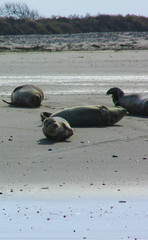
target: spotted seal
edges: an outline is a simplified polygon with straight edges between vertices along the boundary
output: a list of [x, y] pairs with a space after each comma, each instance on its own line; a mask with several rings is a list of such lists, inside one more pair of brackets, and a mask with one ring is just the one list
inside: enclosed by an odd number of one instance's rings
[[8, 104], [15, 105], [13, 106], [30, 107], [38, 107], [42, 104], [41, 103], [44, 98], [44, 94], [43, 92], [40, 88], [33, 85], [29, 85], [23, 85], [16, 87], [13, 91], [11, 95], [11, 102], [9, 102], [3, 99], [4, 102]]
[[56, 117], [61, 117], [67, 120], [69, 124], [73, 127], [96, 127], [112, 125], [116, 123], [122, 119], [126, 114], [126, 110], [125, 109], [120, 107], [108, 108], [105, 106], [101, 106], [97, 105], [99, 106], [78, 106], [70, 108], [67, 108], [55, 113], [51, 114], [52, 113], [42, 112], [41, 115], [42, 122], [47, 116]]
[[109, 89], [106, 94], [108, 95], [112, 95], [112, 99], [115, 105], [116, 106], [120, 106], [124, 108], [131, 114], [135, 115], [139, 115], [148, 116], [148, 97], [147, 99], [144, 95], [138, 94], [133, 94], [125, 95], [123, 91], [119, 88], [114, 87], [114, 88]]
[[69, 124], [66, 120], [60, 117], [48, 117], [43, 120], [43, 125], [42, 130], [44, 134], [48, 139], [52, 140], [61, 141], [59, 140], [64, 140], [72, 136], [73, 134], [73, 130]]

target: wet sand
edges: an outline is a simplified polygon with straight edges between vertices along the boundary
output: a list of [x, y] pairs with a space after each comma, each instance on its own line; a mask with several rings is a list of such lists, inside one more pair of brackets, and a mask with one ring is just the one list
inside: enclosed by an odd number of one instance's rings
[[[141, 216], [142, 225], [139, 230], [134, 230], [139, 223], [137, 217], [137, 223], [130, 228], [130, 224], [133, 220], [137, 210], [132, 209], [132, 216], [125, 234], [124, 227], [122, 234], [115, 235], [116, 227], [114, 226], [110, 227], [108, 231], [111, 240], [117, 237], [127, 239], [129, 235], [131, 239], [138, 237], [143, 240], [147, 230], [144, 227], [147, 221], [147, 207], [145, 203], [145, 211], [141, 209], [142, 203], [148, 196], [148, 147], [147, 118], [139, 117], [135, 117], [128, 115], [123, 118], [120, 122], [113, 126], [101, 128], [75, 128], [74, 135], [66, 141], [62, 142], [51, 142], [44, 137], [41, 127], [40, 112], [45, 111], [54, 112], [60, 109], [70, 106], [92, 104], [90, 105], [104, 104], [109, 107], [113, 106], [111, 98], [102, 93], [98, 93], [98, 95], [89, 94], [65, 95], [46, 95], [41, 107], [37, 109], [17, 108], [8, 106], [4, 102], [0, 101], [1, 120], [0, 123], [0, 139], [1, 156], [0, 154], [1, 209], [5, 208], [9, 208], [6, 201], [16, 207], [20, 202], [18, 201], [28, 201], [25, 206], [29, 206], [31, 210], [35, 205], [37, 209], [41, 205], [42, 210], [45, 206], [41, 201], [54, 202], [59, 201], [59, 205], [62, 212], [62, 201], [67, 201], [67, 206], [72, 206], [72, 209], [85, 209], [83, 202], [89, 201], [90, 205], [87, 209], [89, 213], [93, 208], [97, 211], [97, 204], [109, 203], [107, 209], [120, 203], [120, 208], [127, 213], [127, 219], [128, 219], [130, 207], [137, 206], [138, 216]], [[109, 76], [116, 75], [137, 74], [137, 76], [148, 75], [148, 62], [147, 51], [126, 51], [116, 52], [112, 51], [88, 52], [82, 52], [44, 53], [1, 53], [0, 62], [1, 67], [0, 72], [0, 76], [15, 76], [54, 75], [64, 76], [73, 75], [101, 75], [105, 74]], [[97, 239], [98, 233], [96, 227], [94, 234], [92, 222], [87, 222], [86, 228], [90, 227], [90, 231], [83, 235], [83, 228], [79, 230], [81, 234], [76, 239], [86, 239], [82, 237], [85, 237]], [[9, 99], [9, 95], [5, 94], [10, 88], [4, 84], [0, 87], [3, 94], [1, 98]], [[43, 224], [39, 222], [40, 226], [40, 232], [49, 234], [47, 222]], [[14, 222], [16, 208], [14, 212], [10, 210], [6, 213], [13, 216], [11, 220]], [[26, 220], [28, 229], [24, 230], [21, 236], [25, 236], [25, 231], [29, 231], [31, 224]], [[78, 218], [81, 225], [85, 214], [81, 213]], [[55, 226], [59, 224], [59, 220], [62, 215], [60, 213], [55, 221]], [[121, 216], [121, 212], [117, 211], [115, 224]], [[125, 206], [129, 201], [131, 204], [125, 211]], [[65, 236], [66, 224], [65, 229], [61, 233], [61, 237]], [[24, 205], [21, 205], [22, 211], [26, 215]], [[42, 86], [39, 84], [42, 89], [46, 90], [49, 86]], [[59, 212], [53, 208], [53, 214]], [[115, 215], [110, 213], [111, 220]], [[108, 224], [107, 218], [103, 224]], [[69, 236], [73, 237], [73, 230]], [[11, 221], [8, 217], [6, 223]], [[76, 205], [71, 201], [77, 201]], [[87, 218], [91, 218], [87, 212]], [[21, 224], [22, 218], [18, 220]], [[106, 239], [102, 234], [102, 239]], [[56, 239], [60, 239], [57, 235]], [[94, 224], [97, 224], [97, 219]]]

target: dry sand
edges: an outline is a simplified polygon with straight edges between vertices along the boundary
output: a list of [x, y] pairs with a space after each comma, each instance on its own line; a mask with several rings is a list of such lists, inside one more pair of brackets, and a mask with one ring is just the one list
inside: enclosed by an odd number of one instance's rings
[[[0, 101], [0, 111], [1, 115], [0, 126], [0, 146], [1, 150], [0, 159], [0, 183], [1, 199], [17, 199], [17, 197], [25, 199], [31, 199], [72, 198], [95, 197], [98, 199], [104, 198], [109, 199], [126, 200], [129, 198], [139, 199], [141, 197], [148, 198], [148, 123], [147, 118], [128, 116], [124, 117], [119, 123], [113, 126], [102, 128], [75, 128], [74, 135], [69, 140], [62, 142], [51, 142], [45, 138], [41, 130], [40, 113], [42, 111], [54, 112], [63, 108], [76, 105], [95, 104], [104, 104], [108, 106], [113, 106], [111, 99], [103, 94], [93, 95], [64, 95], [46, 95], [45, 100], [40, 108], [36, 109], [19, 108], [11, 107]], [[40, 53], [1, 53], [0, 60], [0, 76], [6, 76], [13, 75], [17, 76], [22, 75], [66, 75], [70, 74], [81, 75], [95, 75], [104, 73], [107, 75], [126, 74], [138, 74], [136, 75], [148, 74], [148, 56], [146, 51], [127, 51], [115, 52], [111, 51], [89, 52], [83, 52]], [[5, 90], [5, 86], [1, 86], [2, 90]], [[46, 86], [42, 86], [44, 91]]]

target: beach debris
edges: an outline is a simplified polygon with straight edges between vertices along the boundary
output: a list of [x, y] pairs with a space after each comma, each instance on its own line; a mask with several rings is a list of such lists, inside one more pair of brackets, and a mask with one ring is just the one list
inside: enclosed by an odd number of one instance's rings
[[119, 203], [126, 203], [128, 202], [124, 200], [120, 200]]
[[13, 136], [10, 136], [8, 140], [9, 141], [13, 141]]
[[112, 158], [118, 158], [118, 156], [116, 155], [112, 155]]
[[48, 151], [52, 151], [51, 147], [50, 149], [49, 147]]

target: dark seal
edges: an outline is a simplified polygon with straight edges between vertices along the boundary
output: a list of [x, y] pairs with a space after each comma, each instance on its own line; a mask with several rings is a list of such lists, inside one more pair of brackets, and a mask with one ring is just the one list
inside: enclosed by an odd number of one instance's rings
[[125, 95], [123, 91], [119, 88], [114, 87], [114, 88], [109, 89], [106, 94], [108, 95], [112, 95], [112, 99], [115, 105], [116, 106], [120, 106], [124, 108], [131, 114], [135, 115], [139, 115], [148, 116], [148, 97], [147, 99], [144, 95], [138, 94], [133, 94]]

